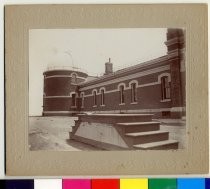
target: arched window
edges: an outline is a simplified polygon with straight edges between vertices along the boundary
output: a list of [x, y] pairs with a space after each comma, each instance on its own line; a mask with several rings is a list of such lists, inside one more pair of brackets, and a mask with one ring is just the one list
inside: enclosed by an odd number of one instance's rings
[[161, 77], [161, 88], [162, 100], [169, 99], [171, 98], [170, 93], [170, 88], [169, 77], [168, 76], [165, 76]]
[[81, 108], [84, 108], [84, 92], [82, 92], [81, 95]]
[[76, 107], [76, 93], [71, 93], [71, 105], [72, 107]]
[[93, 90], [93, 106], [97, 106], [97, 91], [95, 90]]
[[101, 91], [101, 106], [104, 106], [105, 104], [105, 93], [104, 95], [105, 91], [104, 89], [99, 90]]
[[137, 102], [137, 88], [136, 83], [131, 83], [131, 103], [133, 103]]
[[124, 104], [125, 102], [124, 93], [124, 89], [125, 91], [124, 85], [120, 85], [119, 88], [120, 102], [120, 104]]
[[72, 83], [76, 83], [77, 78], [77, 74], [76, 73], [72, 73], [71, 75], [71, 79]]

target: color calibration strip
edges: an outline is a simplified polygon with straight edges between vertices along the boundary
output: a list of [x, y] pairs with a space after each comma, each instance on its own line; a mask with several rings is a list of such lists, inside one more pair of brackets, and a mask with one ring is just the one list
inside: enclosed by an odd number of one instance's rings
[[140, 179], [46, 179], [24, 180], [0, 180], [0, 189], [210, 189], [210, 178], [188, 178], [168, 179], [163, 178], [159, 179], [155, 178], [152, 179], [142, 178]]

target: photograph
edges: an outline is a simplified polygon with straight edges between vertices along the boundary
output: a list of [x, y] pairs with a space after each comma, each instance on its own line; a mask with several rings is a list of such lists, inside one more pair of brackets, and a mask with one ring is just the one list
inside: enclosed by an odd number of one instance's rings
[[6, 174], [10, 176], [72, 176], [145, 175], [206, 174], [209, 170], [208, 69], [208, 26], [207, 19], [208, 7], [204, 4], [93, 4], [89, 5], [71, 4], [40, 4], [38, 5], [11, 5], [5, 6], [5, 86], [6, 158]]
[[46, 150], [51, 151], [81, 151], [146, 150], [173, 150], [186, 149], [186, 101], [185, 36], [186, 32], [184, 28], [81, 28], [68, 29], [29, 29], [29, 69], [28, 73], [29, 93], [29, 104], [28, 147], [30, 151]]

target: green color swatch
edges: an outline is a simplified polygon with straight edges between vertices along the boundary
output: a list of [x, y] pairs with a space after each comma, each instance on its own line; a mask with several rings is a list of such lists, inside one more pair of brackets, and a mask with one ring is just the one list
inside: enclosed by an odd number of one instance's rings
[[177, 180], [175, 179], [149, 179], [149, 189], [177, 189]]

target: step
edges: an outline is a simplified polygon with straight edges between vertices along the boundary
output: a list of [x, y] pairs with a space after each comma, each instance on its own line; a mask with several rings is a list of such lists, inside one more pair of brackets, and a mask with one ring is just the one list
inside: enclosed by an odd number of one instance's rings
[[169, 132], [167, 131], [162, 131], [159, 130], [155, 131], [140, 132], [130, 133], [126, 133], [125, 136], [128, 137], [132, 138], [133, 140], [133, 144], [140, 144], [152, 142], [168, 140], [169, 136]]
[[152, 119], [153, 114], [131, 114], [133, 113], [128, 114], [124, 113], [120, 114], [118, 113], [115, 113], [111, 114], [92, 114], [88, 115], [84, 114], [79, 114], [79, 120], [85, 122], [89, 122], [104, 123], [108, 123], [115, 124], [121, 122], [125, 123], [130, 122], [139, 122], [143, 121], [144, 122], [151, 121]]
[[174, 140], [166, 140], [164, 141], [154, 142], [142, 144], [137, 144], [132, 146], [137, 149], [147, 150], [152, 149], [156, 150], [167, 149], [178, 149], [178, 141]]
[[116, 125], [119, 127], [123, 127], [125, 132], [125, 133], [136, 132], [141, 132], [150, 131], [159, 130], [160, 128], [160, 123], [158, 122], [151, 121], [149, 122], [139, 122], [123, 123], [117, 123]]

